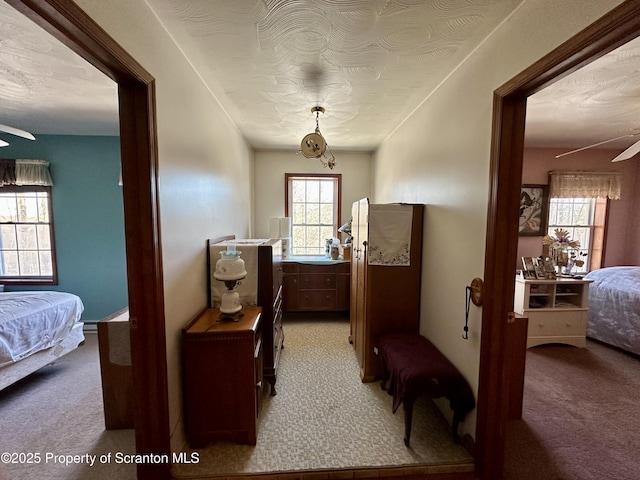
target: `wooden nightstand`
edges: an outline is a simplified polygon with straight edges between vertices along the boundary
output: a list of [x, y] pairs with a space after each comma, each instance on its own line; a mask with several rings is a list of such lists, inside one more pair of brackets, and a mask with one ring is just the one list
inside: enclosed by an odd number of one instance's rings
[[187, 439], [192, 447], [199, 448], [213, 440], [224, 439], [238, 443], [255, 445], [257, 436], [257, 420], [263, 383], [262, 338], [259, 332], [261, 307], [244, 307], [239, 322], [218, 321], [219, 309], [209, 309], [182, 329], [184, 414]]

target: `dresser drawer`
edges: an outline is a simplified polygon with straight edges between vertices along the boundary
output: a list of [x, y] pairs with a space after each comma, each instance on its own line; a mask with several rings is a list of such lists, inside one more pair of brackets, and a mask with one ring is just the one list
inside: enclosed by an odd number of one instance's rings
[[309, 289], [315, 290], [320, 289], [336, 289], [336, 274], [299, 274], [299, 283], [298, 287], [300, 290]]
[[334, 264], [327, 265], [315, 264], [299, 264], [299, 274], [309, 273], [313, 273], [320, 274], [327, 273], [331, 274], [336, 272], [336, 265]]
[[586, 329], [586, 316], [584, 311], [567, 311], [560, 314], [553, 312], [552, 314], [540, 315], [533, 313], [529, 314], [528, 337], [571, 336], [584, 336]]
[[332, 310], [336, 309], [336, 290], [311, 290], [309, 291], [300, 291], [299, 298], [299, 308], [302, 310]]
[[336, 265], [336, 272], [339, 273], [346, 273], [346, 274], [350, 273], [351, 267], [350, 269], [351, 265], [350, 262], [344, 262]]
[[290, 273], [297, 274], [298, 272], [298, 264], [296, 263], [286, 262], [282, 262], [282, 267], [283, 273]]

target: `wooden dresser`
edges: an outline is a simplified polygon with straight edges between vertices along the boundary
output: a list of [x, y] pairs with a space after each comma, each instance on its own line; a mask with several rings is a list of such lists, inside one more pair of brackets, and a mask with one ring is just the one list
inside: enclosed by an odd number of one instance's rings
[[261, 307], [245, 307], [239, 321], [218, 321], [219, 309], [209, 309], [182, 329], [183, 382], [185, 429], [188, 442], [194, 448], [202, 447], [212, 440], [225, 439], [238, 443], [255, 445], [257, 436], [257, 421], [262, 393], [262, 339], [259, 333]]
[[350, 273], [350, 262], [344, 262], [321, 264], [323, 263], [308, 263], [288, 260], [283, 262], [283, 292], [284, 299], [283, 308], [284, 312], [305, 311], [349, 311]]
[[270, 383], [270, 395], [277, 394], [275, 387], [280, 354], [284, 340], [284, 332], [282, 326], [282, 306], [283, 302], [282, 271], [282, 241], [278, 239], [272, 239], [258, 246], [258, 304], [263, 308], [261, 329], [263, 342], [264, 358], [264, 379]]

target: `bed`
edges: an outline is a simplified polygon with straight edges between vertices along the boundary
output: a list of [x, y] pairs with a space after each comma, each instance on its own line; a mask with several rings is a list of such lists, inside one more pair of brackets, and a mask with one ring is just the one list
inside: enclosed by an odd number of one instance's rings
[[640, 355], [640, 266], [622, 266], [620, 267], [608, 267], [592, 271], [586, 275], [585, 279], [593, 280], [589, 287], [589, 306], [587, 326], [587, 336], [630, 352]]
[[29, 292], [0, 292], [0, 390], [10, 385], [77, 348], [84, 341], [83, 324], [80, 319], [84, 306], [80, 298], [71, 293], [48, 291], [33, 291]]

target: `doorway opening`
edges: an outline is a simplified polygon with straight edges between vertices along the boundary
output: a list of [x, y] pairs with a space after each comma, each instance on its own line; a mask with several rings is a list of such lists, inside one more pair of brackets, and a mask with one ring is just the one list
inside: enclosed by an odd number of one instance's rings
[[529, 96], [634, 38], [640, 34], [640, 6], [637, 2], [627, 1], [611, 11], [515, 77], [494, 92], [491, 164], [491, 185], [488, 212], [485, 260], [485, 290], [487, 294], [483, 309], [476, 453], [476, 467], [483, 479], [500, 478], [503, 470], [505, 437], [504, 428], [507, 420], [508, 388], [503, 372], [505, 361], [507, 320], [513, 309], [514, 281], [516, 266], [518, 235], [518, 222], [523, 161], [526, 101]]
[[[169, 422], [163, 281], [158, 199], [154, 78], [71, 0], [6, 0], [9, 4], [70, 48], [118, 84], [121, 155], [126, 244], [128, 293], [135, 408], [134, 416], [137, 453], [170, 454], [170, 433]], [[138, 468], [138, 479], [169, 478], [169, 464], [140, 464]]]

